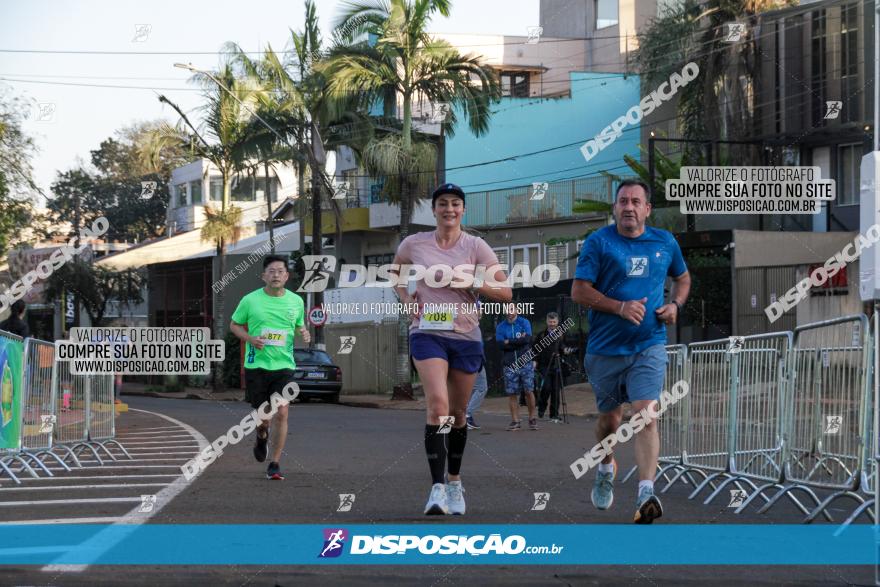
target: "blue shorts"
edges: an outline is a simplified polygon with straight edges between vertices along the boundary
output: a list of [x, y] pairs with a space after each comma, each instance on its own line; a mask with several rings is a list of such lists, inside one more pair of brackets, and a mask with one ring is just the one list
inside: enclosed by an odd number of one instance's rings
[[530, 361], [523, 366], [517, 369], [509, 367], [504, 367], [505, 391], [507, 395], [517, 395], [522, 391], [533, 392], [534, 388], [534, 370]]
[[596, 396], [597, 404], [600, 413], [606, 413], [614, 410], [623, 403], [644, 400], [659, 400], [664, 380], [667, 361], [665, 346], [657, 343], [636, 354], [625, 356], [606, 356], [586, 354], [584, 364], [591, 385]]
[[434, 335], [421, 332], [411, 332], [410, 337], [410, 354], [414, 360], [424, 360], [434, 358], [441, 358], [448, 362], [450, 369], [455, 369], [467, 373], [476, 373], [480, 371], [484, 361], [482, 341], [461, 340], [438, 335]]

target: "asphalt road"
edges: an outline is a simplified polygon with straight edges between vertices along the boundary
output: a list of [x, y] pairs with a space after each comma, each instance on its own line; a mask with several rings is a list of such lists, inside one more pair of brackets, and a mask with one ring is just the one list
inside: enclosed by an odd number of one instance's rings
[[[593, 474], [576, 481], [568, 465], [593, 445], [593, 421], [575, 417], [569, 425], [542, 424], [540, 431], [505, 432], [507, 417], [486, 415], [480, 417], [481, 431], [470, 431], [463, 469], [468, 511], [466, 517], [427, 518], [421, 513], [431, 486], [422, 441], [424, 414], [412, 411], [358, 408], [317, 403], [295, 404], [282, 466], [287, 478], [283, 483], [265, 480], [265, 466], [252, 459], [252, 436], [230, 449], [189, 485], [179, 475], [179, 465], [197, 451], [200, 440], [211, 442], [244, 417], [250, 408], [243, 403], [127, 397], [133, 411], [118, 418], [118, 434], [136, 458], [88, 471], [59, 472], [49, 483], [24, 481], [21, 486], [44, 489], [16, 489], [7, 482], [0, 484], [0, 515], [5, 522], [42, 521], [87, 518], [109, 522], [143, 515], [144, 523], [179, 524], [413, 524], [417, 523], [518, 524], [631, 524], [637, 483], [616, 484], [614, 508], [602, 513], [592, 508], [589, 497]], [[404, 566], [290, 566], [228, 565], [211, 567], [187, 566], [90, 567], [76, 570], [35, 567], [0, 567], [0, 585], [169, 585], [418, 584], [425, 585], [456, 584], [714, 584], [874, 584], [873, 567], [819, 566], [785, 567], [690, 566]], [[662, 496], [666, 514], [657, 524], [797, 523], [802, 518], [792, 505], [783, 503], [764, 516], [748, 512], [736, 517], [723, 498], [708, 506], [686, 497], [690, 490], [681, 483]], [[623, 472], [633, 464], [632, 442], [615, 449]], [[351, 512], [336, 512], [342, 492], [356, 494]], [[549, 504], [544, 511], [532, 511], [535, 492], [549, 492]], [[143, 494], [157, 496], [154, 511], [138, 514]], [[620, 545], [628, 549], [651, 548], [647, 543]], [[837, 519], [845, 517], [845, 510], [831, 510]], [[161, 418], [159, 413], [179, 421], [183, 427]], [[117, 477], [94, 481], [91, 475]]]

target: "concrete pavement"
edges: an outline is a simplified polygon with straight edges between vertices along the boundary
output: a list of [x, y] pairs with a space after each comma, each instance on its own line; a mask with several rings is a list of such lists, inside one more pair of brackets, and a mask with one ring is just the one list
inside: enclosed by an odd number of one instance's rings
[[[487, 411], [481, 418], [482, 429], [469, 434], [463, 472], [469, 512], [462, 518], [426, 519], [421, 512], [430, 487], [422, 440], [423, 414], [416, 410], [369, 409], [319, 403], [294, 405], [282, 466], [288, 480], [270, 483], [264, 476], [265, 465], [253, 461], [251, 437], [224, 450], [224, 454], [183, 490], [161, 505], [145, 523], [325, 524], [329, 526], [360, 523], [407, 524], [431, 523], [506, 524], [558, 523], [565, 524], [630, 524], [636, 495], [635, 481], [616, 485], [614, 506], [604, 513], [593, 508], [588, 497], [593, 475], [576, 480], [567, 466], [592, 445], [592, 422], [585, 416], [572, 416], [570, 425], [543, 425], [540, 431], [504, 432], [508, 416]], [[871, 584], [873, 568], [853, 567], [613, 566], [384, 566], [314, 567], [225, 565], [210, 567], [184, 565], [139, 567], [91, 567], [81, 572], [45, 571], [37, 567], [0, 568], [1, 584], [104, 585], [188, 585], [403, 584], [483, 584], [542, 585], [560, 583], [575, 585], [612, 584], [738, 585], [746, 581], [756, 584]], [[211, 442], [249, 412], [245, 403], [129, 396], [127, 400], [133, 409], [118, 419], [119, 436], [144, 443], [145, 429], [159, 427], [140, 418], [148, 413], [170, 417]], [[798, 523], [801, 518], [790, 504], [782, 504], [767, 515], [758, 516], [751, 510], [737, 517], [722, 499], [708, 506], [686, 498], [691, 488], [679, 483], [662, 496], [666, 514], [657, 524]], [[30, 504], [12, 509], [33, 519], [44, 519], [53, 507]], [[623, 472], [633, 464], [632, 442], [615, 449]], [[547, 510], [532, 512], [533, 494], [538, 491], [550, 493]], [[351, 512], [338, 512], [339, 493], [353, 493], [357, 496]], [[266, 548], [298, 548], [294, 545], [266, 544]], [[649, 542], [620, 548], [650, 548]], [[53, 484], [74, 484], [60, 476]], [[78, 516], [79, 505], [64, 514]], [[838, 520], [844, 511], [831, 510]], [[721, 543], [706, 548], [725, 548]]]

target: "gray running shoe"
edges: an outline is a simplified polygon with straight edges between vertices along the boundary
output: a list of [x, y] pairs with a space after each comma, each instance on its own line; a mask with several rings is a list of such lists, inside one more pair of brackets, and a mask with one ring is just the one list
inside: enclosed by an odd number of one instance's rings
[[604, 510], [609, 509], [613, 503], [613, 482], [616, 476], [617, 468], [616, 460], [612, 460], [613, 471], [610, 473], [597, 472], [596, 481], [591, 493], [591, 500], [593, 504], [597, 509]]

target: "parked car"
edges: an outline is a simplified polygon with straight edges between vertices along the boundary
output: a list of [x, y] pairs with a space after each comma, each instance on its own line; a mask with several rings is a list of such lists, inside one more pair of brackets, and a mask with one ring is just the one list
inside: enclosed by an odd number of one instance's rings
[[332, 359], [325, 351], [311, 348], [299, 348], [294, 350], [294, 358], [296, 365], [295, 380], [300, 389], [299, 398], [304, 401], [313, 398], [319, 398], [337, 404], [342, 386], [342, 370], [334, 364]]

